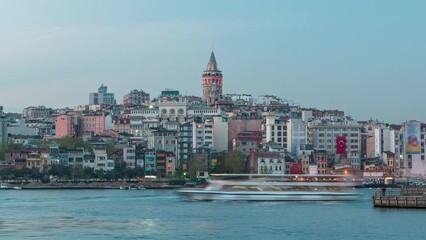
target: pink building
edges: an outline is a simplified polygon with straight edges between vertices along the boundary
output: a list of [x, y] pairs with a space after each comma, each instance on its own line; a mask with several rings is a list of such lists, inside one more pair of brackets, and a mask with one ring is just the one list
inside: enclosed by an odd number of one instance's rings
[[106, 131], [112, 129], [112, 121], [110, 115], [106, 115], [104, 113], [100, 114], [91, 114], [79, 116], [75, 115], [61, 115], [56, 117], [55, 124], [55, 132], [56, 138], [62, 138], [68, 136], [75, 136], [80, 135], [84, 133], [102, 134]]
[[101, 114], [96, 114], [84, 115], [80, 116], [80, 129], [82, 133], [86, 133], [101, 134], [108, 130], [112, 129], [112, 120], [110, 115], [106, 115], [103, 113]]
[[129, 133], [130, 135], [131, 131], [130, 120], [129, 118], [119, 118], [121, 119], [114, 120], [113, 123], [113, 130], [119, 133]]
[[56, 117], [55, 122], [55, 132], [56, 138], [61, 138], [69, 136], [75, 136], [75, 131], [73, 123], [73, 117], [68, 115], [63, 114]]

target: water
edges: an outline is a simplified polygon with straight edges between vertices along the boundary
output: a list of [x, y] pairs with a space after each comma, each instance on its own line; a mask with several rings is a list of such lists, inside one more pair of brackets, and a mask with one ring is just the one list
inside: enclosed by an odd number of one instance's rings
[[373, 209], [371, 197], [375, 190], [364, 189], [359, 191], [363, 195], [359, 201], [351, 202], [318, 202], [314, 203], [286, 202], [265, 203], [257, 202], [184, 202], [173, 191], [155, 190], [17, 190], [0, 191], [0, 239], [202, 239], [364, 239], [425, 239], [423, 227], [426, 221], [426, 210], [400, 209]]

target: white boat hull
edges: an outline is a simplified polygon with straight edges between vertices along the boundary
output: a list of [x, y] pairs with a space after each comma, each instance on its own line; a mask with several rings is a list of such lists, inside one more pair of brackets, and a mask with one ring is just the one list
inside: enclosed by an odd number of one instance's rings
[[209, 191], [203, 190], [185, 189], [177, 191], [189, 200], [196, 201], [212, 201], [216, 200], [235, 201], [349, 201], [356, 200], [358, 194], [350, 192], [312, 192], [308, 191], [294, 192], [272, 192], [246, 191], [242, 192], [238, 191], [233, 192], [231, 191]]

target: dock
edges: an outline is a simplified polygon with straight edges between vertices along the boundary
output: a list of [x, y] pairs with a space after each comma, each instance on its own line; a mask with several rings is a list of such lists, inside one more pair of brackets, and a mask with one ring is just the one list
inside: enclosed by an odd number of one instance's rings
[[377, 191], [373, 197], [373, 201], [374, 207], [397, 208], [426, 208], [426, 187], [411, 187], [407, 188], [403, 187], [399, 189], [384, 189]]

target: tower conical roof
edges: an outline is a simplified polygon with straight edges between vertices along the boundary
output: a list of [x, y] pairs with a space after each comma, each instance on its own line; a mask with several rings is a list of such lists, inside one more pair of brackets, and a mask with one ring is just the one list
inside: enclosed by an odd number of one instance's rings
[[207, 67], [206, 71], [219, 71], [217, 62], [216, 61], [215, 56], [213, 51], [212, 51]]

